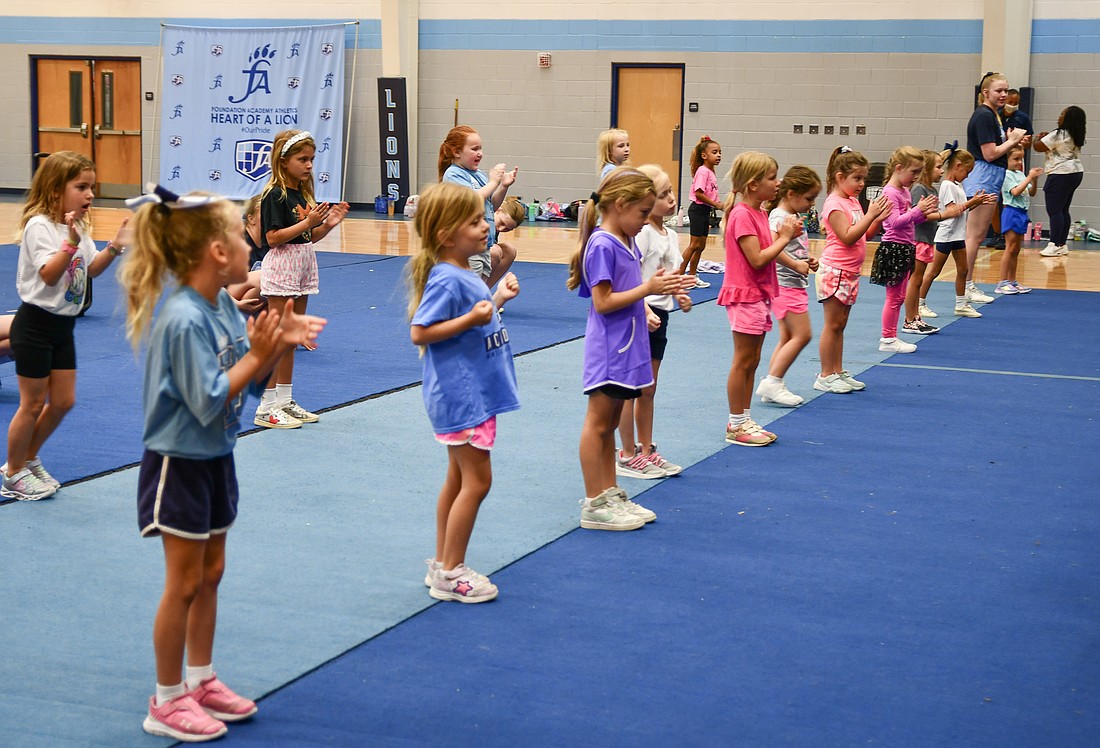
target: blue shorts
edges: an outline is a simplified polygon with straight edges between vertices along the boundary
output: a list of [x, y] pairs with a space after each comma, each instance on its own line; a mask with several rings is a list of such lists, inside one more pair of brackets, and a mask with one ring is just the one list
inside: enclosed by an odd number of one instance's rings
[[205, 540], [212, 534], [226, 533], [236, 519], [239, 494], [233, 454], [204, 460], [170, 457], [145, 449], [139, 471], [138, 502], [138, 523], [142, 537], [154, 536], [164, 533], [188, 539]]
[[962, 184], [968, 199], [973, 197], [980, 189], [988, 194], [1000, 195], [1006, 172], [1006, 168], [988, 162], [978, 158], [972, 171]]
[[965, 250], [965, 240], [956, 240], [948, 242], [935, 242], [935, 250], [942, 253], [949, 254], [956, 250]]
[[1006, 205], [1003, 208], [1001, 216], [1001, 232], [1002, 234], [1012, 231], [1022, 236], [1026, 236], [1029, 219], [1028, 212], [1018, 207]]

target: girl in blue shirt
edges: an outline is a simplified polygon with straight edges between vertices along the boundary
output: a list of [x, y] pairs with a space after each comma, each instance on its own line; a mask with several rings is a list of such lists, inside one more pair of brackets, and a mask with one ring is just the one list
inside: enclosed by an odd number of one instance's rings
[[410, 336], [413, 343], [422, 348], [424, 361], [423, 398], [437, 440], [448, 447], [448, 472], [438, 498], [436, 556], [428, 561], [429, 571], [425, 581], [433, 598], [474, 604], [495, 599], [499, 590], [489, 579], [465, 566], [465, 554], [479, 508], [492, 484], [490, 453], [495, 441], [496, 415], [519, 407], [511, 347], [497, 310], [520, 292], [515, 274], [504, 275], [492, 296], [469, 262], [484, 249], [489, 230], [480, 197], [473, 191], [447, 181], [429, 187], [421, 194], [413, 226], [421, 240], [422, 250], [408, 265]]
[[[297, 344], [313, 344], [326, 321], [295, 313], [292, 299], [245, 321], [224, 286], [245, 280], [249, 267], [249, 249], [244, 239], [239, 207], [222, 197], [194, 194], [181, 198], [158, 186], [153, 194], [131, 200], [132, 206], [141, 205], [134, 220], [132, 251], [119, 276], [127, 298], [127, 336], [136, 347], [146, 335], [168, 271], [180, 284], [165, 301], [149, 337], [144, 386], [144, 453], [139, 474], [138, 525], [143, 536], [161, 536], [165, 559], [165, 585], [156, 616], [153, 634], [157, 675], [156, 695], [151, 697], [143, 727], [147, 732], [189, 742], [212, 740], [228, 731], [224, 723], [248, 718], [256, 712], [255, 703], [234, 693], [218, 679], [212, 664], [218, 589], [224, 567], [226, 534], [237, 513], [238, 490], [232, 453], [246, 389], [258, 396], [277, 358]], [[181, 672], [186, 649], [186, 678]]]

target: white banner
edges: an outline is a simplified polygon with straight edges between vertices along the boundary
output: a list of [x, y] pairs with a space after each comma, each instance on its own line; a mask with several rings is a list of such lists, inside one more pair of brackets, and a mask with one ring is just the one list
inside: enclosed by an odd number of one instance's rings
[[318, 146], [313, 170], [315, 194], [319, 201], [341, 200], [344, 105], [345, 24], [335, 25], [268, 28], [207, 28], [164, 25], [162, 104], [160, 147], [160, 183], [178, 194], [199, 188], [240, 200], [261, 192], [270, 177], [271, 142], [278, 132], [288, 129], [309, 130]]

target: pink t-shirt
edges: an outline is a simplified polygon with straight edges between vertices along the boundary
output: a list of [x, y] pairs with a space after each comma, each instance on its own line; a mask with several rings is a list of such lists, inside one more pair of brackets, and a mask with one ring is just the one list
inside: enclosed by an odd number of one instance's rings
[[705, 165], [701, 165], [696, 171], [693, 178], [691, 189], [692, 201], [698, 204], [706, 205], [706, 203], [701, 203], [696, 194], [697, 191], [702, 191], [705, 196], [711, 200], [717, 202], [718, 198], [718, 188], [716, 176], [713, 171]]
[[733, 303], [754, 302], [775, 298], [779, 292], [775, 261], [770, 262], [763, 267], [758, 269], [751, 266], [740, 246], [739, 239], [748, 236], [756, 236], [761, 250], [774, 244], [767, 213], [762, 209], [755, 209], [744, 203], [737, 203], [733, 208], [727, 221], [725, 237], [726, 256], [724, 281], [717, 300], [717, 304], [727, 306]]
[[864, 212], [857, 198], [840, 196], [832, 192], [826, 199], [821, 214], [821, 224], [825, 227], [826, 235], [825, 245], [820, 261], [829, 266], [859, 273], [862, 269], [866, 252], [866, 237], [861, 235], [853, 245], [843, 244], [836, 235], [828, 218], [834, 212], [843, 212], [853, 226], [863, 219]]

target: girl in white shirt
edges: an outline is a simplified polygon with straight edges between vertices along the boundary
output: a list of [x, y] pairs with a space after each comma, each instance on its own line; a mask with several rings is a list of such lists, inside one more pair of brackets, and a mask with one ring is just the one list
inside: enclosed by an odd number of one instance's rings
[[1069, 209], [1075, 191], [1082, 181], [1084, 168], [1080, 158], [1080, 149], [1085, 144], [1086, 124], [1085, 112], [1078, 106], [1069, 106], [1059, 116], [1057, 129], [1052, 132], [1040, 132], [1033, 145], [1036, 151], [1046, 153], [1045, 172], [1047, 176], [1043, 186], [1046, 208], [1050, 221], [1050, 243], [1039, 253], [1044, 256], [1068, 255], [1066, 244], [1072, 220], [1070, 216]]

